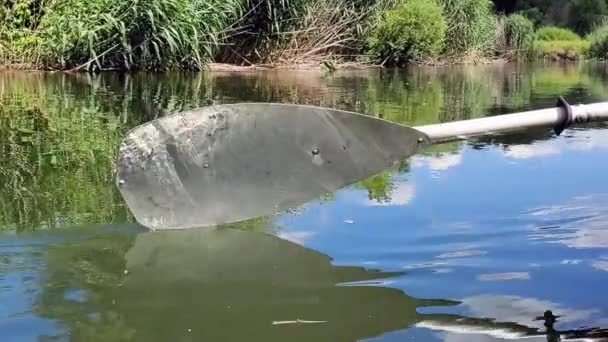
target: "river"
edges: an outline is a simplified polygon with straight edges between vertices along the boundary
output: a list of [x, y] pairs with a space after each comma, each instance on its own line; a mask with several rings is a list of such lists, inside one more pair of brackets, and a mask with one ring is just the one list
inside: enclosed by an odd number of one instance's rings
[[[573, 128], [556, 137], [550, 129], [431, 146], [394, 167], [340, 191], [282, 213], [216, 229], [151, 232], [137, 225], [114, 185], [114, 162], [120, 140], [130, 128], [164, 115], [209, 104], [259, 101], [309, 104], [359, 112], [410, 125], [443, 122], [554, 106], [560, 95], [573, 104], [607, 100], [608, 96], [608, 69], [601, 63], [554, 65], [507, 64], [390, 70], [343, 70], [329, 75], [318, 70], [278, 70], [231, 73], [106, 74], [100, 75], [24, 72], [0, 72], [0, 341], [468, 341], [479, 342], [526, 338], [531, 341], [554, 341], [573, 337], [606, 338], [608, 325], [608, 131], [603, 123]], [[560, 318], [552, 324], [542, 317], [547, 309]]]

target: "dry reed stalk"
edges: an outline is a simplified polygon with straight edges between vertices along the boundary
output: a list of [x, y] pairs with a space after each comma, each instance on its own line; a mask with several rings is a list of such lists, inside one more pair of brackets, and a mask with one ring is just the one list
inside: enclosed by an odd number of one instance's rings
[[371, 7], [358, 13], [354, 7], [350, 7], [342, 1], [336, 0], [315, 0], [306, 7], [306, 12], [297, 20], [298, 24], [286, 32], [276, 33], [277, 43], [272, 45], [266, 52], [263, 62], [276, 65], [295, 64], [317, 64], [323, 61], [344, 59], [344, 56], [354, 55], [351, 52], [359, 50], [360, 42], [358, 28], [360, 23], [368, 16], [372, 9]]

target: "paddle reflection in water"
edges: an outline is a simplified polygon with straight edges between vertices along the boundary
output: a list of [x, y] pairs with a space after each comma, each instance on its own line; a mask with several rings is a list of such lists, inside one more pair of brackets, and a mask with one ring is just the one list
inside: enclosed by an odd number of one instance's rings
[[[544, 340], [544, 333], [537, 328], [511, 322], [498, 322], [494, 319], [472, 318], [448, 314], [426, 314], [418, 312], [424, 307], [434, 307], [434, 313], [460, 303], [449, 300], [412, 298], [399, 289], [380, 287], [382, 279], [404, 276], [404, 272], [385, 272], [358, 267], [334, 266], [329, 256], [265, 233], [228, 228], [149, 232], [133, 235], [134, 228], [123, 228], [90, 236], [86, 241], [67, 242], [51, 248], [44, 287], [38, 305], [41, 316], [60, 321], [72, 341], [353, 341], [380, 336], [386, 333], [418, 326], [446, 332], [473, 333], [503, 338], [538, 337]], [[597, 330], [575, 332], [578, 336], [603, 334]]]
[[351, 341], [379, 335], [384, 332], [403, 329], [422, 319], [415, 309], [420, 306], [453, 305], [457, 302], [441, 300], [420, 300], [408, 296], [399, 290], [371, 285], [339, 286], [339, 284], [399, 276], [403, 273], [384, 272], [355, 267], [333, 266], [328, 256], [267, 234], [230, 229], [210, 230], [197, 230], [146, 233], [138, 236], [133, 247], [126, 255], [128, 274], [116, 298], [117, 306], [142, 340], [173, 340], [181, 336], [192, 336], [193, 340], [234, 341], [255, 339], [262, 341], [310, 340]]

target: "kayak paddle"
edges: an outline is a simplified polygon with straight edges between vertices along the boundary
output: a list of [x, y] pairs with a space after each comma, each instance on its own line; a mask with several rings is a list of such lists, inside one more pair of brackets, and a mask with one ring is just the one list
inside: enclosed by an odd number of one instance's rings
[[121, 145], [117, 162], [117, 186], [138, 223], [153, 229], [178, 229], [226, 224], [268, 215], [308, 202], [375, 174], [416, 153], [420, 147], [429, 144], [490, 134], [498, 134], [537, 127], [553, 127], [557, 134], [574, 124], [608, 120], [608, 102], [571, 106], [561, 97], [557, 107], [539, 110], [475, 119], [412, 127], [361, 114], [339, 110], [301, 105], [266, 103], [248, 103], [216, 105], [170, 115], [141, 125], [128, 132]]

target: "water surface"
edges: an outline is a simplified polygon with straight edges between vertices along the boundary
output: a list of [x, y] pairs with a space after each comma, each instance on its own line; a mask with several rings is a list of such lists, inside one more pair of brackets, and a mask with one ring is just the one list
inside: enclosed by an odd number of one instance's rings
[[[607, 73], [604, 64], [560, 65], [504, 65], [429, 69], [344, 71], [329, 76], [318, 71], [273, 71], [231, 74], [102, 75], [98, 76], [32, 73], [0, 73], [0, 330], [3, 341], [358, 341], [492, 341], [524, 338], [545, 342], [577, 336], [601, 339], [608, 327], [608, 232], [608, 131], [600, 124], [566, 130], [559, 138], [548, 129], [432, 146], [399, 165], [366, 180], [285, 213], [223, 228], [151, 233], [135, 224], [113, 184], [113, 163], [120, 140], [128, 129], [163, 115], [208, 104], [254, 101], [301, 103], [356, 111], [411, 125], [441, 122], [554, 106], [559, 95], [573, 103], [603, 101], [608, 97]], [[548, 329], [540, 316], [548, 309], [560, 318]]]

